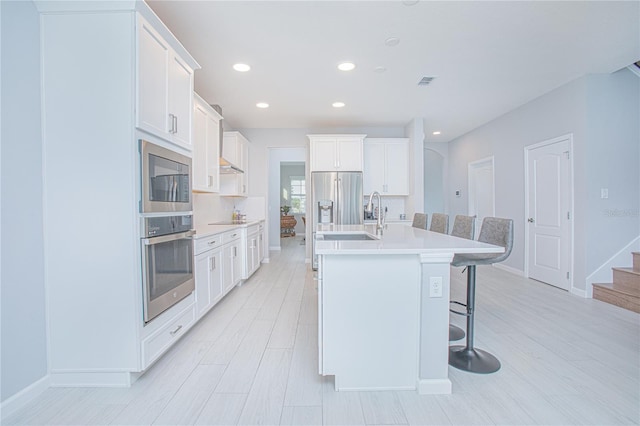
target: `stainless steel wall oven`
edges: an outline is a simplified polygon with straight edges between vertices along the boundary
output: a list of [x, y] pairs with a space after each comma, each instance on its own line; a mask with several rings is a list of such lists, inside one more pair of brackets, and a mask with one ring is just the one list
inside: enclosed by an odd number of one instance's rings
[[148, 217], [143, 219], [144, 236], [141, 240], [143, 273], [144, 320], [147, 323], [194, 291], [195, 287], [194, 274], [194, 257], [192, 237], [194, 234], [191, 215], [174, 216]]

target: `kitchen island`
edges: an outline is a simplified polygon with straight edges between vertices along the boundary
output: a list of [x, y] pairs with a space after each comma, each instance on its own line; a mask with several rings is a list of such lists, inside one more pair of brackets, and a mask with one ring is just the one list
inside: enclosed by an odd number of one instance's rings
[[423, 394], [451, 394], [451, 383], [448, 377], [448, 342], [450, 263], [455, 253], [501, 253], [504, 248], [411, 227], [405, 224], [388, 224], [380, 236], [375, 235], [376, 225], [318, 225], [315, 244], [318, 257], [318, 307], [319, 373], [323, 375], [335, 375], [335, 390], [415, 390]]

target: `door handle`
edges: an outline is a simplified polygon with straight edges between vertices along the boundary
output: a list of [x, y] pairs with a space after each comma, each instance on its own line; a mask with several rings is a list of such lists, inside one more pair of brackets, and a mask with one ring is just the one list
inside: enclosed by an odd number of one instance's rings
[[528, 218], [528, 222], [530, 223], [534, 223], [535, 222], [533, 218]]

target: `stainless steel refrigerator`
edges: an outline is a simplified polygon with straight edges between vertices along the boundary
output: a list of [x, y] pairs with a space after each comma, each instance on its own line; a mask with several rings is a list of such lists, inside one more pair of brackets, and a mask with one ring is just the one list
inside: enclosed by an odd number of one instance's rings
[[363, 183], [362, 172], [313, 172], [311, 177], [312, 199], [311, 209], [312, 213], [312, 227], [313, 243], [312, 248], [313, 268], [317, 270], [317, 257], [315, 253], [315, 237], [318, 224], [363, 224]]

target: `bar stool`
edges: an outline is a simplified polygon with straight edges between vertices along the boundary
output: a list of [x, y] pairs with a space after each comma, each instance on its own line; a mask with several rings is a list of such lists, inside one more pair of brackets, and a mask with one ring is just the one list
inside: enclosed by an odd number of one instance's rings
[[486, 374], [495, 372], [500, 369], [500, 362], [495, 356], [483, 350], [474, 348], [474, 322], [476, 275], [476, 266], [497, 263], [503, 261], [510, 255], [513, 245], [513, 220], [490, 217], [486, 217], [483, 221], [478, 241], [505, 247], [504, 253], [494, 254], [456, 254], [451, 264], [455, 266], [463, 266], [467, 268], [467, 303], [452, 302], [466, 307], [466, 313], [450, 310], [454, 313], [467, 316], [467, 337], [465, 346], [450, 346], [449, 351], [449, 365], [462, 370], [477, 373]]
[[412, 227], [423, 229], [427, 230], [427, 227], [428, 215], [424, 213], [415, 213], [413, 218]]
[[[456, 237], [468, 239], [473, 239], [475, 230], [475, 216], [456, 215], [454, 219], [451, 235]], [[450, 323], [449, 328], [449, 341], [455, 341], [463, 339], [465, 336], [465, 332], [460, 328]]]
[[432, 219], [429, 230], [432, 231], [441, 233], [446, 234], [448, 233], [448, 227], [449, 219], [448, 215], [439, 213], [433, 213]]

